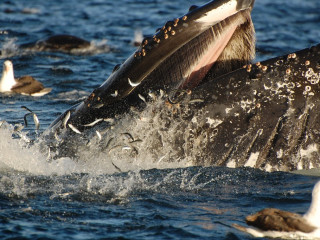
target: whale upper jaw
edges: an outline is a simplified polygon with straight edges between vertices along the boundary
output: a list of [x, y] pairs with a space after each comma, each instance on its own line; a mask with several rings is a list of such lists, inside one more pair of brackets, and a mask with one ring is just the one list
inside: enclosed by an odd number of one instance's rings
[[210, 70], [214, 77], [233, 70], [247, 63], [254, 57], [255, 49], [254, 30], [250, 14], [255, 0], [221, 0], [219, 1], [212, 1], [200, 7], [194, 7], [185, 15], [168, 22], [152, 36], [145, 38], [138, 49], [116, 70], [110, 76], [102, 85], [93, 91], [85, 101], [67, 111], [52, 123], [51, 128], [63, 119], [67, 112], [71, 111], [69, 122], [73, 125], [80, 127], [98, 118], [111, 116], [116, 113], [126, 112], [128, 106], [135, 104], [138, 93], [146, 93], [151, 89], [163, 89], [173, 92], [178, 89], [185, 89], [192, 88], [201, 83]]

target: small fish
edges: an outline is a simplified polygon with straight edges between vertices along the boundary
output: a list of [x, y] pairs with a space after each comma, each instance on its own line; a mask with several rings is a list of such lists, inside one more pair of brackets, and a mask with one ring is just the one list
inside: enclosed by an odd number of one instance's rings
[[33, 113], [27, 113], [29, 114], [25, 114], [24, 117], [24, 123], [27, 128], [28, 126], [27, 117]]
[[161, 98], [165, 95], [165, 91], [161, 89], [160, 90], [160, 98]]
[[33, 111], [26, 107], [26, 106], [22, 106], [20, 107], [32, 113]]
[[40, 127], [39, 119], [38, 118], [36, 114], [31, 110], [25, 106], [21, 106], [21, 108], [22, 108], [30, 112], [30, 113], [24, 115], [24, 122], [27, 128], [28, 125], [27, 118], [29, 115], [33, 115], [33, 118], [35, 125], [37, 131]]
[[107, 119], [103, 119], [104, 121], [109, 123], [112, 124], [114, 123], [114, 119], [110, 118], [105, 118]]
[[83, 125], [83, 126], [88, 127], [94, 126], [96, 124], [102, 121], [104, 119], [101, 118], [99, 119], [98, 119], [91, 123]]
[[114, 161], [111, 161], [112, 164], [116, 169], [117, 170], [120, 172], [122, 172], [122, 170], [117, 166], [112, 162]]
[[138, 96], [142, 101], [146, 103], [146, 101], [145, 97], [144, 97], [140, 94], [138, 94]]
[[36, 114], [34, 113], [32, 113], [33, 115], [34, 122], [37, 130], [39, 130], [40, 126], [39, 120]]
[[67, 193], [69, 192], [65, 193], [59, 194], [57, 195], [61, 197], [66, 197], [70, 195], [72, 193]]
[[110, 95], [113, 97], [117, 97], [118, 95], [118, 90], [114, 90], [116, 91], [112, 94]]
[[48, 149], [47, 160], [49, 160], [51, 155], [51, 151], [49, 147]]
[[19, 131], [15, 132], [14, 132], [17, 136], [21, 138], [25, 143], [30, 143], [31, 141], [31, 140]]
[[28, 127], [27, 117], [31, 115], [33, 115], [34, 122], [35, 124], [36, 130], [38, 130], [40, 126], [38, 118], [36, 114], [32, 112], [25, 114], [24, 117], [24, 122], [26, 127]]
[[[168, 100], [169, 103], [174, 105], [175, 104], [179, 104], [182, 100], [184, 95], [185, 97], [185, 94], [188, 94], [188, 91], [184, 90], [180, 90], [182, 91], [178, 91], [172, 96], [170, 96], [169, 95]], [[172, 98], [172, 97], [176, 99], [175, 102]]]
[[63, 123], [64, 128], [66, 128], [66, 125], [70, 117], [70, 113], [71, 114], [69, 110], [63, 120], [62, 125]]
[[110, 138], [107, 143], [106, 146], [101, 146], [101, 150], [103, 151], [109, 147], [111, 143], [114, 139], [115, 138]]
[[156, 96], [153, 92], [149, 92], [148, 95], [153, 99], [151, 100], [156, 101], [157, 97]]
[[202, 99], [193, 99], [188, 102], [190, 103], [192, 104], [193, 103], [201, 103], [205, 101]]
[[173, 101], [169, 96], [168, 99], [167, 99], [170, 104], [174, 105], [179, 103], [178, 99], [177, 101]]
[[55, 139], [59, 142], [63, 139], [59, 138], [57, 131], [55, 131], [54, 134]]
[[116, 145], [111, 148], [110, 149], [108, 152], [109, 154], [114, 150], [120, 147], [122, 147], [122, 145]]
[[71, 124], [68, 124], [69, 128], [75, 132], [75, 133], [80, 134], [82, 133], [75, 127]]
[[100, 103], [95, 105], [94, 104], [93, 108], [98, 109], [104, 106], [104, 104]]
[[165, 154], [164, 156], [160, 157], [158, 161], [158, 163], [162, 162], [162, 161], [166, 156]]
[[96, 130], [96, 134], [98, 137], [100, 141], [102, 138], [100, 132]]
[[130, 80], [130, 78], [128, 78], [128, 84], [129, 82], [130, 86], [135, 87], [139, 85], [140, 83], [141, 82], [135, 83]]
[[135, 147], [133, 147], [133, 151], [137, 156], [139, 154], [138, 149]]
[[125, 135], [128, 139], [132, 139], [130, 140], [134, 141], [134, 139], [132, 135], [130, 133], [126, 132], [121, 134]]

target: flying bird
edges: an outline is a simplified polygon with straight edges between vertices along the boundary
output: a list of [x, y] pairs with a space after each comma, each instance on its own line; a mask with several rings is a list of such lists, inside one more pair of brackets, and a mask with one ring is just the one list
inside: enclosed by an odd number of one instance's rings
[[10, 92], [17, 93], [25, 95], [38, 96], [42, 96], [48, 93], [53, 89], [50, 88], [45, 88], [42, 83], [41, 83], [32, 77], [30, 76], [23, 76], [19, 78], [15, 79], [14, 76], [13, 64], [10, 60], [6, 60], [3, 64], [3, 70], [0, 82], [0, 92]]

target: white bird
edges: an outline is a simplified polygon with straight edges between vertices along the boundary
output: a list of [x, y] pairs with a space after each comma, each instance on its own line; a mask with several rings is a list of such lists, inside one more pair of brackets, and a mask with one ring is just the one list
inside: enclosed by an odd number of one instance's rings
[[252, 215], [246, 216], [246, 224], [253, 226], [248, 228], [235, 224], [232, 226], [239, 230], [250, 234], [255, 237], [269, 237], [273, 238], [294, 239], [320, 239], [320, 181], [318, 181], [314, 187], [312, 194], [312, 201], [308, 211], [303, 215], [298, 214], [273, 208], [267, 208], [260, 211]]
[[13, 65], [11, 61], [7, 60], [3, 63], [3, 70], [0, 82], [0, 92], [12, 92], [21, 94], [25, 95], [38, 96], [42, 96], [48, 93], [53, 89], [50, 88], [45, 88], [42, 83], [39, 82], [32, 77], [30, 76], [25, 76], [15, 79], [14, 76]]

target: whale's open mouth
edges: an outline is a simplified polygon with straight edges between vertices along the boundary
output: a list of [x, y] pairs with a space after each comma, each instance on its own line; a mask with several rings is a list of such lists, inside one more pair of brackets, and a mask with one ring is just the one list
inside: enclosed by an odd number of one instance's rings
[[[83, 102], [70, 110], [71, 114], [69, 122], [80, 127], [101, 117], [112, 117], [113, 114], [127, 111], [128, 106], [135, 105], [135, 100], [139, 94], [147, 94], [150, 90], [159, 89], [164, 89], [171, 92], [181, 89], [188, 89], [193, 88], [205, 81], [208, 74], [211, 79], [241, 67], [253, 59], [255, 51], [255, 44], [254, 29], [250, 14], [255, 0], [217, 0], [200, 7], [191, 7], [187, 14], [168, 22], [152, 36], [145, 38], [140, 46], [120, 67], [113, 71], [109, 78]], [[56, 120], [51, 126], [58, 122]]]
[[170, 86], [175, 83], [174, 88], [192, 89], [202, 82], [210, 71], [211, 79], [241, 67], [251, 61], [255, 55], [255, 39], [254, 28], [252, 23], [250, 14], [251, 10], [247, 9], [228, 17], [214, 25], [184, 45], [165, 60], [156, 68], [149, 78], [156, 78], [163, 75], [161, 84]]

